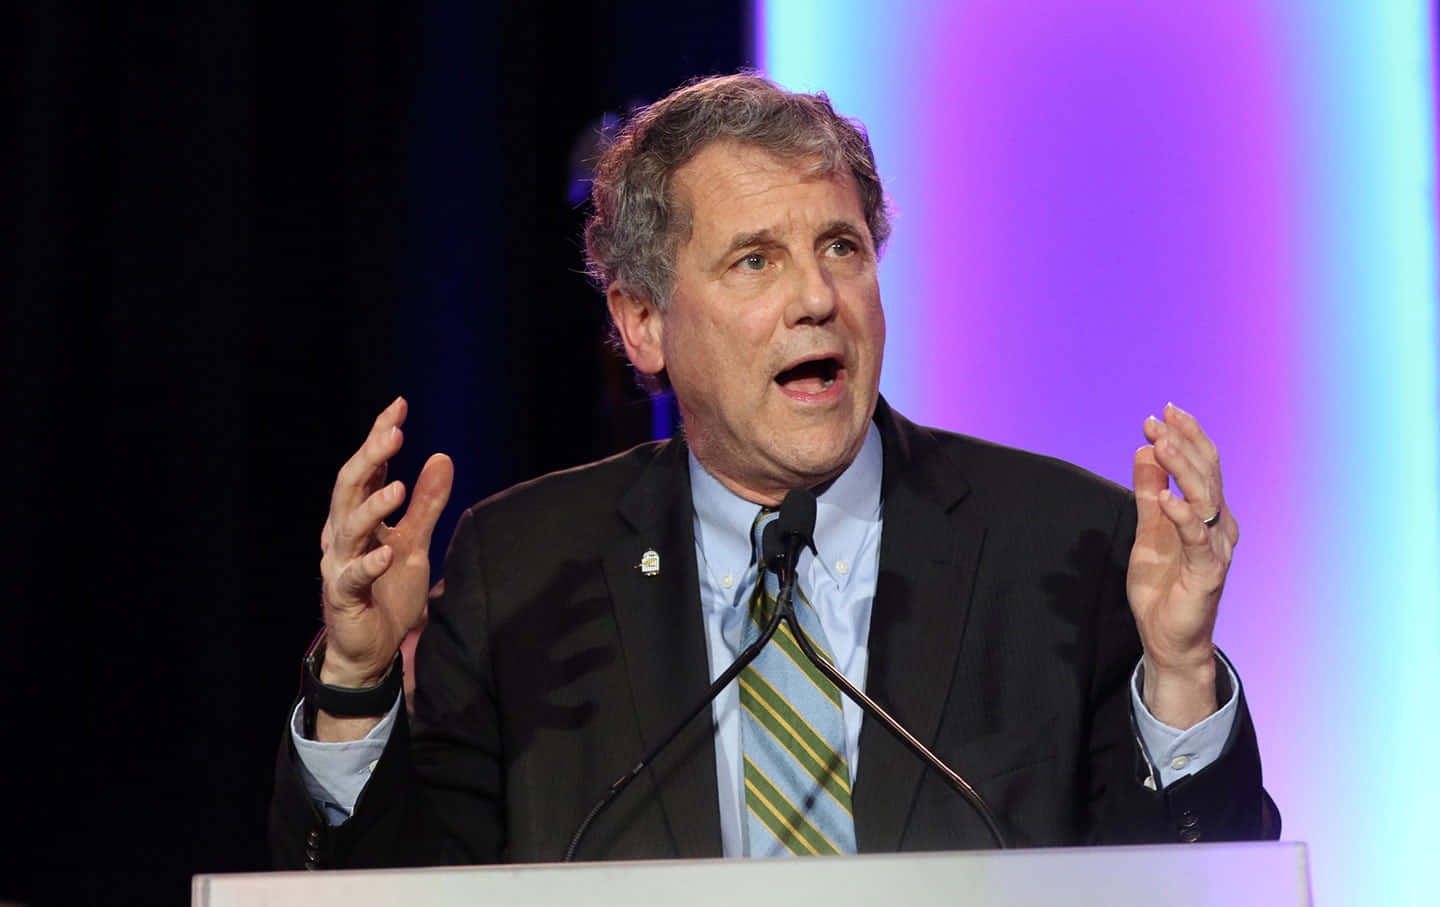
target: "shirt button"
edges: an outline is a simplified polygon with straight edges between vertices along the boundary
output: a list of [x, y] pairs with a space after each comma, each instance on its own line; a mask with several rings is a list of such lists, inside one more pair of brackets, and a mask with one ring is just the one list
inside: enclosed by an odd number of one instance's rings
[[837, 561], [835, 565], [837, 572], [842, 575], [848, 574], [849, 568], [848, 562], [842, 559]]
[[728, 589], [732, 587], [734, 583], [733, 575], [726, 573], [721, 579], [721, 584], [723, 588]]
[[1178, 771], [1185, 769], [1189, 763], [1188, 757], [1181, 755], [1174, 758], [1170, 764], [1170, 766], [1173, 770]]

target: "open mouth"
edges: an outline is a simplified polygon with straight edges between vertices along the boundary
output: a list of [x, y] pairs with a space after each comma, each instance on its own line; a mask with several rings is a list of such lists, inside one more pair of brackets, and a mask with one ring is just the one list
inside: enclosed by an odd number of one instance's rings
[[813, 395], [822, 393], [833, 385], [839, 373], [840, 362], [834, 356], [801, 362], [779, 373], [774, 380], [785, 390], [791, 393]]

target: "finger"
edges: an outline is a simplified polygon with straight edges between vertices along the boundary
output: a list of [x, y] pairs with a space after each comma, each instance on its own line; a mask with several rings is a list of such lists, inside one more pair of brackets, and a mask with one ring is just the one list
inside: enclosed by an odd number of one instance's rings
[[1186, 449], [1185, 442], [1176, 439], [1176, 432], [1168, 432], [1154, 444], [1157, 462], [1173, 477], [1176, 486], [1183, 497], [1200, 511], [1202, 517], [1209, 517], [1219, 509], [1222, 499], [1218, 479], [1191, 456]]
[[1165, 434], [1166, 427], [1163, 421], [1152, 414], [1148, 416], [1143, 424], [1142, 430], [1146, 440], [1152, 444]]
[[1211, 508], [1201, 516], [1206, 519], [1218, 515], [1220, 519], [1211, 528], [1219, 528], [1225, 536], [1227, 550], [1233, 548], [1239, 537], [1239, 526], [1224, 497], [1224, 481], [1218, 449], [1194, 416], [1172, 403], [1167, 403], [1165, 415], [1167, 423], [1183, 435], [1187, 443], [1187, 455], [1190, 460], [1197, 463], [1203, 473], [1209, 476]]
[[1178, 498], [1167, 490], [1159, 495], [1160, 508], [1175, 527], [1181, 541], [1186, 560], [1214, 561], [1214, 553], [1211, 548], [1208, 529], [1196, 513], [1193, 505]]
[[1163, 514], [1159, 511], [1158, 495], [1168, 487], [1169, 474], [1156, 462], [1153, 446], [1144, 446], [1137, 450], [1134, 457], [1133, 487], [1136, 496], [1137, 512], [1137, 531], [1143, 533], [1152, 522], [1163, 519]]
[[428, 459], [417, 479], [408, 509], [397, 528], [403, 527], [405, 531], [414, 533], [417, 550], [424, 551], [428, 549], [435, 526], [448, 501], [453, 484], [453, 463], [446, 454], [436, 453]]
[[[377, 416], [365, 441], [357, 452], [342, 469], [342, 475], [348, 466], [353, 472], [347, 478], [354, 483], [363, 485], [368, 477], [373, 476], [378, 469], [382, 472], [389, 459], [399, 447], [398, 441], [404, 440], [400, 430], [408, 411], [408, 405], [403, 397], [398, 397]], [[383, 479], [383, 474], [376, 482], [376, 488]], [[367, 494], [373, 491], [374, 487], [365, 489]]]
[[[1219, 490], [1204, 497], [1192, 487], [1187, 487], [1188, 481], [1176, 475], [1176, 483], [1184, 497], [1178, 498], [1171, 496], [1177, 507], [1188, 507], [1202, 528], [1212, 534], [1212, 540], [1216, 542], [1224, 558], [1227, 562], [1239, 540], [1239, 526], [1235, 516]], [[1154, 489], [1157, 496], [1162, 491], [1168, 495], [1167, 481], [1157, 480], [1152, 476], [1146, 479], [1149, 488]], [[1162, 464], [1156, 466], [1167, 479], [1174, 474], [1174, 470], [1164, 470], [1164, 455], [1160, 454]], [[1218, 514], [1219, 518], [1213, 525], [1207, 526], [1203, 521]], [[1162, 507], [1173, 523], [1175, 511]], [[1138, 498], [1140, 494], [1140, 484], [1136, 488]], [[1137, 461], [1137, 483], [1140, 468]], [[1165, 447], [1163, 440], [1159, 446]], [[1142, 521], [1145, 514], [1142, 510]]]
[[1169, 474], [1157, 461], [1153, 444], [1138, 448], [1134, 457], [1133, 488], [1136, 494], [1153, 498], [1168, 486]]
[[351, 559], [340, 572], [335, 581], [334, 586], [336, 598], [331, 604], [340, 604], [353, 603], [366, 597], [367, 592], [376, 580], [386, 572], [393, 558], [393, 550], [388, 546], [381, 546], [360, 557]]
[[1205, 488], [1219, 491], [1218, 463], [1212, 466], [1212, 462], [1192, 440], [1180, 430], [1178, 426], [1169, 424], [1152, 415], [1147, 418], [1144, 429], [1147, 438], [1155, 445], [1169, 448], [1171, 452], [1184, 457], [1193, 465], [1195, 472], [1206, 479]]
[[403, 443], [403, 434], [398, 427], [392, 427], [382, 434], [370, 437], [341, 468], [337, 475], [331, 501], [331, 516], [337, 519], [342, 518], [382, 485], [387, 477], [388, 462], [399, 450]]
[[371, 540], [376, 536], [378, 527], [383, 519], [398, 508], [404, 500], [404, 484], [396, 480], [367, 497], [361, 505], [337, 522], [338, 527], [332, 547], [334, 556], [341, 560], [360, 556], [371, 546]]
[[1181, 556], [1186, 570], [1210, 587], [1208, 591], [1213, 592], [1222, 587], [1233, 557], [1234, 541], [1226, 532], [1206, 527], [1190, 504], [1167, 492], [1161, 495], [1161, 508], [1174, 525], [1181, 542]]
[[338, 474], [332, 495], [331, 516], [340, 517], [357, 506], [384, 482], [387, 463], [403, 445], [403, 434], [400, 429], [407, 413], [407, 404], [403, 397], [399, 397], [378, 415], [367, 437], [355, 454], [342, 466]]
[[1204, 431], [1195, 417], [1172, 403], [1167, 403], [1164, 413], [1166, 423], [1178, 429], [1192, 445], [1201, 459], [1206, 463], [1212, 465], [1219, 474], [1220, 459], [1217, 447]]

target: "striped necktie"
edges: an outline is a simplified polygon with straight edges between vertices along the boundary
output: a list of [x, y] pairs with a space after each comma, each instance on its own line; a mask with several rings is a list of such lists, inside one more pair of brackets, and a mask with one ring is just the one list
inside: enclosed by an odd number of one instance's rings
[[[741, 719], [747, 816], [744, 847], [747, 857], [855, 853], [855, 843], [849, 769], [844, 754], [844, 721], [839, 690], [803, 656], [788, 624], [782, 623], [775, 636], [740, 676]], [[761, 564], [742, 645], [747, 646], [757, 639], [775, 607], [779, 579]], [[801, 628], [813, 646], [829, 660], [831, 656], [819, 618], [797, 585], [795, 609]], [[758, 562], [763, 527], [779, 513], [763, 508], [751, 528]]]

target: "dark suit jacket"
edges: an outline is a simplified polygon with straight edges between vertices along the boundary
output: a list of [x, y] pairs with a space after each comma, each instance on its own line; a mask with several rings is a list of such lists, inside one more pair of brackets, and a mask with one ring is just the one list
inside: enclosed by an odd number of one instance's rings
[[[708, 683], [685, 444], [679, 441], [642, 446], [614, 458], [519, 485], [469, 510], [460, 522], [446, 560], [444, 599], [435, 603], [417, 655], [414, 731], [402, 717], [350, 821], [332, 831], [306, 797], [287, 736], [281, 747], [272, 815], [272, 849], [277, 866], [356, 866], [557, 860], [578, 823], [614, 780], [696, 703]], [[1062, 462], [911, 424], [880, 403], [876, 418], [884, 441], [884, 527], [871, 629], [868, 693], [972, 783], [989, 804], [1012, 842], [1024, 846], [1277, 837], [1279, 817], [1262, 789], [1258, 751], [1245, 702], [1220, 761], [1158, 793], [1145, 787], [1126, 685], [1141, 652], [1123, 585], [1136, 516], [1129, 492]], [[585, 859], [719, 856], [721, 850], [712, 730], [707, 709], [596, 823], [579, 857]], [[862, 852], [993, 847], [974, 811], [875, 722], [862, 728], [854, 801], [858, 847]], [[660, 574], [646, 577], [637, 566], [647, 548], [660, 554]]]

